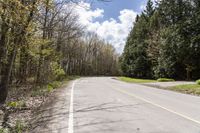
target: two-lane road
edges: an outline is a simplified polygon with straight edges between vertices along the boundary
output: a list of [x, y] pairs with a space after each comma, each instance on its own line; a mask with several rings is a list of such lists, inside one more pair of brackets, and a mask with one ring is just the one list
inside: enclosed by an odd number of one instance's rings
[[157, 89], [136, 84], [131, 84], [123, 82], [107, 77], [94, 77], [92, 78], [82, 78], [78, 80], [74, 83], [72, 88], [71, 95], [68, 129], [68, 133], [200, 133], [200, 97], [192, 96], [164, 90]]

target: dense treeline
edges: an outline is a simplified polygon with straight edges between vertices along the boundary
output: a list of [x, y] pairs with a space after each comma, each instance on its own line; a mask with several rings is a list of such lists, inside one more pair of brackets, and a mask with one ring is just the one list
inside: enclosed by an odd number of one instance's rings
[[78, 17], [72, 7], [79, 1], [62, 0], [0, 0], [0, 103], [4, 102], [7, 96], [9, 86], [13, 84], [19, 85], [29, 83], [40, 85], [45, 84], [54, 80], [58, 80], [62, 78], [66, 75], [115, 75], [118, 71], [117, 65], [118, 57], [113, 46], [105, 42], [93, 33], [87, 33], [85, 28], [78, 23]]
[[133, 28], [128, 37], [124, 51], [124, 52], [121, 58], [121, 66], [123, 71], [125, 75], [132, 77], [145, 78], [159, 78], [163, 77], [179, 79], [185, 79], [190, 80], [199, 78], [200, 74], [200, 0], [161, 0], [154, 6], [153, 2], [149, 0], [147, 4], [146, 8], [137, 18]]

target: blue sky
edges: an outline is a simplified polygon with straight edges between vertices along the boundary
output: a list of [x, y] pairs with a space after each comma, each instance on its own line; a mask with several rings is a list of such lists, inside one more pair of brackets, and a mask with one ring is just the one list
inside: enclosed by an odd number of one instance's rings
[[146, 4], [147, 0], [113, 0], [110, 2], [97, 2], [93, 3], [91, 8], [93, 9], [98, 8], [104, 9], [105, 14], [104, 15], [104, 20], [111, 18], [113, 18], [117, 19], [118, 15], [119, 17], [119, 12], [124, 9], [127, 9], [132, 10], [139, 13], [142, 11], [141, 8], [142, 7]]
[[126, 39], [129, 33], [133, 26], [136, 16], [141, 13], [141, 11], [145, 8], [147, 0], [113, 0], [110, 2], [93, 2], [92, 4], [88, 2], [80, 2], [79, 7], [75, 8], [76, 11], [79, 16], [80, 23], [85, 26], [86, 26], [88, 31], [93, 32], [94, 32], [100, 37], [113, 45], [118, 53], [122, 53], [126, 42]]

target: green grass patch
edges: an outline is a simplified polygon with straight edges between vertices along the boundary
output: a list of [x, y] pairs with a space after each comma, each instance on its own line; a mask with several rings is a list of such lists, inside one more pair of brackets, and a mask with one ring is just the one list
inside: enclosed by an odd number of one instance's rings
[[27, 128], [27, 126], [25, 125], [26, 124], [21, 121], [17, 120], [15, 124], [15, 128], [14, 126], [11, 132], [16, 133], [24, 133]]
[[54, 81], [48, 84], [48, 88], [53, 88], [54, 89], [59, 88], [62, 84], [62, 82], [60, 81]]
[[69, 81], [79, 78], [79, 76], [68, 76], [62, 80], [54, 81], [53, 81], [46, 85], [41, 86], [37, 86], [34, 88], [33, 89], [31, 93], [32, 98], [33, 97], [40, 96], [44, 96], [51, 92], [55, 89], [59, 88], [63, 85], [68, 83]]
[[196, 84], [189, 84], [185, 85], [180, 85], [172, 87], [169, 87], [170, 90], [176, 91], [188, 94], [200, 95], [200, 85]]
[[34, 97], [40, 96], [44, 96], [49, 92], [54, 89], [52, 87], [47, 85], [48, 86], [40, 86], [42, 87], [38, 86], [34, 88], [33, 89], [31, 93], [31, 96]]
[[144, 79], [131, 78], [127, 77], [119, 77], [118, 79], [122, 81], [128, 82], [131, 83], [147, 83], [156, 82], [156, 80]]
[[160, 78], [156, 80], [159, 82], [174, 82], [175, 80], [174, 79], [164, 78]]
[[15, 108], [19, 108], [26, 107], [26, 105], [25, 101], [14, 101], [7, 103], [7, 106]]
[[24, 132], [28, 133], [27, 132], [29, 128], [25, 123], [19, 120], [17, 120], [15, 124], [16, 125], [12, 125], [14, 126], [8, 129], [9, 128], [0, 128], [0, 133], [26, 133]]
[[199, 85], [200, 85], [200, 79], [195, 82]]
[[8, 129], [0, 128], [0, 133], [9, 133]]
[[52, 92], [54, 88], [50, 85], [47, 85], [47, 90], [48, 92]]

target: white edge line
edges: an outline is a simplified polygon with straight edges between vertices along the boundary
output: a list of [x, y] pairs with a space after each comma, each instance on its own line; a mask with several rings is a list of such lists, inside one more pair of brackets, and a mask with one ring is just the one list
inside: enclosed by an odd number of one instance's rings
[[73, 104], [74, 100], [73, 102], [74, 98], [74, 88], [76, 81], [74, 81], [72, 85], [71, 92], [70, 104], [69, 113], [68, 128], [68, 133], [74, 133], [74, 115], [73, 117], [74, 114], [73, 109], [74, 111], [73, 106]]
[[143, 98], [130, 93], [119, 89], [113, 88], [114, 89], [120, 92], [125, 94], [136, 98], [148, 103], [160, 108], [161, 108], [167, 111], [175, 114], [182, 117], [195, 123], [200, 124], [200, 121], [194, 119], [179, 113], [170, 109], [167, 109], [167, 108], [160, 105], [152, 102], [148, 100]]

